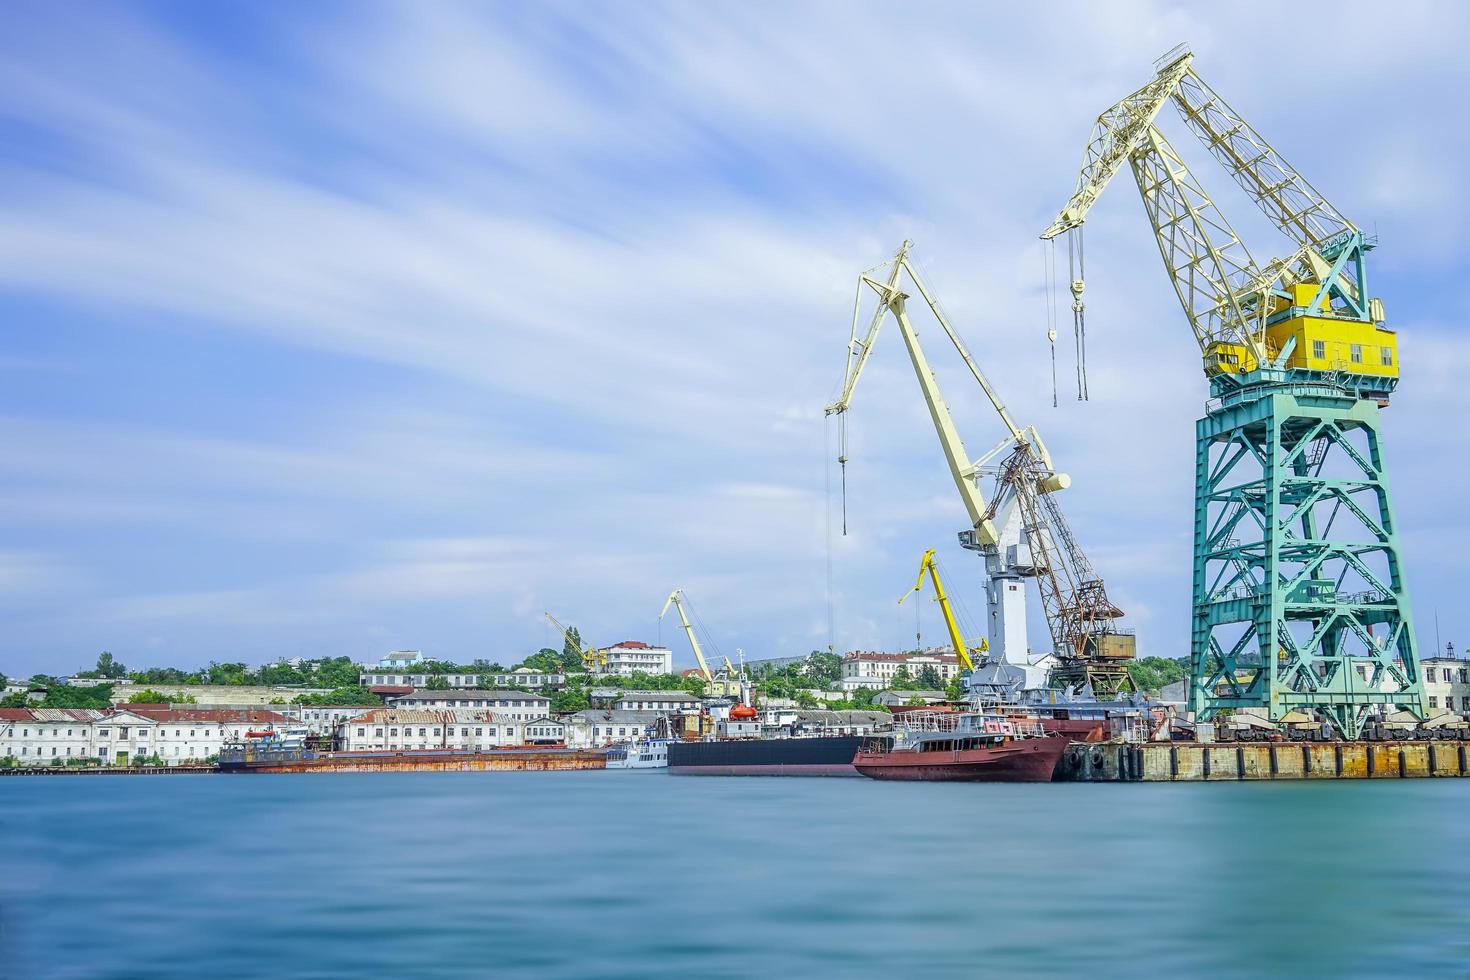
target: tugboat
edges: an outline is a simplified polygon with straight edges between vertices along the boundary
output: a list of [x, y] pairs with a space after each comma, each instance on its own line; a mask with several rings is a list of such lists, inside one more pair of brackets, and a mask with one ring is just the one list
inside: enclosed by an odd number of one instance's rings
[[1007, 712], [982, 710], [971, 712], [907, 712], [895, 719], [894, 733], [890, 738], [871, 739], [854, 755], [853, 766], [864, 777], [887, 780], [1050, 782], [1055, 768], [1073, 738], [1065, 734], [1048, 732], [1039, 719]]

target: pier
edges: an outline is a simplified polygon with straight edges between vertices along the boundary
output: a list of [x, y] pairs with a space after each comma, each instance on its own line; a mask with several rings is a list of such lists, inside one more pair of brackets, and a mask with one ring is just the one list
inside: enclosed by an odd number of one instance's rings
[[1198, 782], [1215, 781], [1461, 777], [1470, 775], [1470, 744], [1458, 741], [1398, 741], [1384, 742], [1344, 741], [1336, 742], [1207, 743], [1078, 743], [1068, 749], [1057, 769], [1055, 780], [1071, 782]]

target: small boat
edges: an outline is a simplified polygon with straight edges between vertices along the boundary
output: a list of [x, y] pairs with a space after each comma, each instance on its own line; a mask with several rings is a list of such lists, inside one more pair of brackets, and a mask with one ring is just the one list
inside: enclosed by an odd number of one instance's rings
[[617, 743], [608, 747], [606, 751], [606, 769], [660, 769], [668, 767], [668, 752], [671, 739], [651, 738], [638, 738], [629, 742]]
[[905, 712], [896, 717], [891, 737], [869, 739], [853, 758], [853, 766], [861, 775], [882, 780], [1051, 782], [1056, 767], [1072, 738], [1066, 734], [1049, 732], [1038, 719], [1000, 711], [948, 712]]

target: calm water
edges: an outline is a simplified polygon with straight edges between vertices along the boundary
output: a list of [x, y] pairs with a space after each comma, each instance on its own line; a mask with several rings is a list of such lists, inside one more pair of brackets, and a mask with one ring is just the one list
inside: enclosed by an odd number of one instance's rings
[[770, 972], [828, 977], [1023, 974], [1159, 975], [1470, 975], [1470, 781], [1193, 785], [903, 785], [854, 780], [671, 777], [664, 773], [593, 773], [0, 779], [0, 975], [8, 977], [662, 976], [731, 977]]

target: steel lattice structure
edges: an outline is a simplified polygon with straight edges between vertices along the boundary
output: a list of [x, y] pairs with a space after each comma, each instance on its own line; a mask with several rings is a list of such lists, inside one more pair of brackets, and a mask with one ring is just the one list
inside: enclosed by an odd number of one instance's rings
[[[1191, 702], [1202, 720], [1236, 707], [1267, 707], [1273, 719], [1297, 707], [1316, 710], [1346, 736], [1355, 738], [1378, 705], [1395, 705], [1423, 714], [1418, 661], [1381, 446], [1379, 412], [1398, 382], [1397, 344], [1378, 300], [1368, 298], [1365, 255], [1374, 245], [1196, 74], [1189, 49], [1181, 46], [1158, 61], [1156, 78], [1098, 116], [1074, 194], [1042, 238], [1079, 231], [1089, 210], [1126, 161], [1134, 175], [1166, 270], [1203, 355], [1213, 397], [1197, 427]], [[1162, 107], [1172, 101], [1189, 128], [1257, 206], [1297, 247], [1286, 257], [1259, 265], [1196, 177], [1154, 124]], [[1079, 314], [1082, 283], [1073, 283]]]

